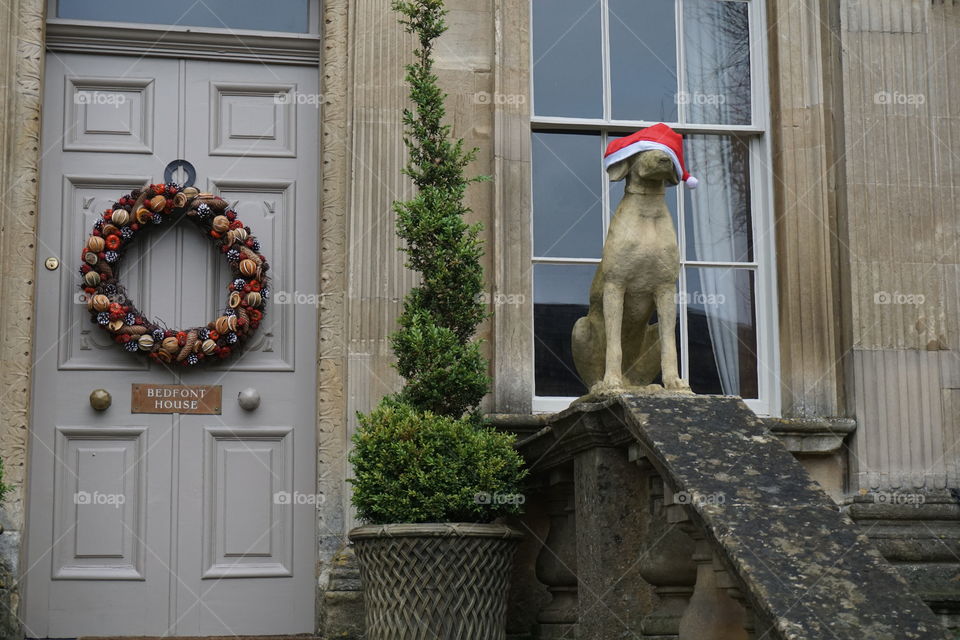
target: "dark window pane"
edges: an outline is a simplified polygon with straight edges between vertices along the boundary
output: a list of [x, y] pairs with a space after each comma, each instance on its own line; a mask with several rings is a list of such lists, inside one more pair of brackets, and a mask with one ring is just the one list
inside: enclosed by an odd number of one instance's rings
[[685, 213], [686, 259], [693, 261], [728, 262], [753, 262], [753, 239], [750, 184], [750, 161], [748, 141], [733, 137], [711, 136], [685, 136], [684, 155], [687, 170], [700, 181], [695, 190], [685, 189]]
[[609, 13], [612, 117], [619, 120], [677, 121], [677, 56], [674, 0], [609, 0]]
[[750, 399], [758, 397], [758, 378], [756, 320], [753, 271], [743, 269], [716, 268], [686, 268], [687, 291], [686, 295], [690, 360], [690, 384], [695, 393], [736, 395]]
[[601, 254], [603, 226], [602, 221], [602, 155], [599, 134], [535, 132], [533, 136], [533, 169], [534, 255], [540, 257], [599, 258]]
[[205, 27], [305, 33], [309, 32], [308, 11], [308, 0], [211, 0], [168, 0], [164, 2], [149, 2], [145, 0], [57, 0], [57, 18]]
[[686, 87], [680, 98], [687, 106], [687, 122], [748, 125], [752, 122], [750, 62], [749, 6], [747, 2], [707, 0], [684, 0], [683, 9], [685, 55]]
[[584, 384], [577, 374], [572, 358], [571, 335], [575, 322], [586, 314], [588, 310], [590, 285], [597, 265], [550, 265], [540, 264], [534, 266], [534, 329], [535, 395], [543, 396], [577, 397], [587, 392]]
[[602, 44], [601, 9], [599, 1], [567, 0], [532, 0], [534, 108], [537, 115], [546, 116], [585, 117], [600, 118], [603, 114]]

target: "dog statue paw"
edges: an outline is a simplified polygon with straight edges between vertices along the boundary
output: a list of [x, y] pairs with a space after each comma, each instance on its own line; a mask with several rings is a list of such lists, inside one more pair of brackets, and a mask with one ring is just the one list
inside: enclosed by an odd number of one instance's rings
[[589, 392], [589, 396], [596, 398], [601, 398], [615, 396], [623, 393], [628, 390], [620, 379], [610, 379], [604, 378], [604, 379], [592, 385]]
[[663, 388], [667, 391], [671, 392], [688, 393], [692, 393], [688, 382], [676, 376], [664, 380]]

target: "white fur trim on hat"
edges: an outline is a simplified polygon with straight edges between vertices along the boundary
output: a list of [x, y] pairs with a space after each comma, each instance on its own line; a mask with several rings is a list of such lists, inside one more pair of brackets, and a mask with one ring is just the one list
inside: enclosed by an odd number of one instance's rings
[[656, 142], [644, 140], [639, 140], [609, 155], [604, 158], [604, 165], [607, 170], [614, 164], [641, 152], [651, 150], [660, 150], [666, 153], [671, 159], [675, 167], [678, 178], [682, 178], [684, 171], [675, 152], [669, 146]]

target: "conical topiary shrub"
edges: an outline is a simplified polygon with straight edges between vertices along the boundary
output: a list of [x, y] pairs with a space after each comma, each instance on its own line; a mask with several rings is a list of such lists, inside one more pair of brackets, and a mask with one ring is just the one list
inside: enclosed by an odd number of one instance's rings
[[484, 318], [481, 226], [466, 224], [464, 197], [469, 185], [484, 178], [465, 178], [464, 171], [477, 150], [465, 150], [463, 139], [452, 139], [450, 126], [443, 123], [445, 98], [433, 70], [433, 43], [446, 29], [443, 0], [393, 1], [403, 26], [419, 40], [414, 62], [406, 68], [413, 109], [404, 110], [405, 140], [410, 159], [405, 171], [417, 187], [415, 198], [394, 205], [408, 266], [421, 274], [420, 283], [406, 296], [398, 330], [390, 339], [405, 386], [368, 415], [361, 415], [350, 458], [355, 471], [353, 503], [365, 525], [351, 532], [365, 588], [367, 636], [370, 640], [430, 639], [465, 640], [501, 640], [504, 636], [505, 599], [513, 550], [520, 534], [504, 525], [490, 523], [497, 517], [520, 510], [519, 487], [525, 472], [510, 435], [492, 429], [477, 410], [489, 387], [486, 362], [474, 334]]

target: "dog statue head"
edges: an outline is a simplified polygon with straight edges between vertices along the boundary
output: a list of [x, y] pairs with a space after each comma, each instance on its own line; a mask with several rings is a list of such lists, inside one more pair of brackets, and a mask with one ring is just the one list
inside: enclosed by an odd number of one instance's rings
[[627, 188], [629, 192], [631, 183], [637, 183], [645, 189], [653, 188], [662, 189], [666, 185], [674, 186], [682, 182], [689, 188], [697, 188], [697, 179], [689, 174], [685, 168], [683, 157], [683, 137], [664, 123], [659, 123], [626, 136], [612, 140], [607, 147], [604, 157], [604, 164], [612, 181], [627, 179]]
[[664, 151], [657, 149], [651, 149], [631, 156], [611, 165], [607, 170], [610, 180], [614, 182], [627, 179], [628, 185], [632, 182], [657, 183], [657, 187], [665, 185], [674, 186], [679, 184], [680, 178], [672, 158]]

